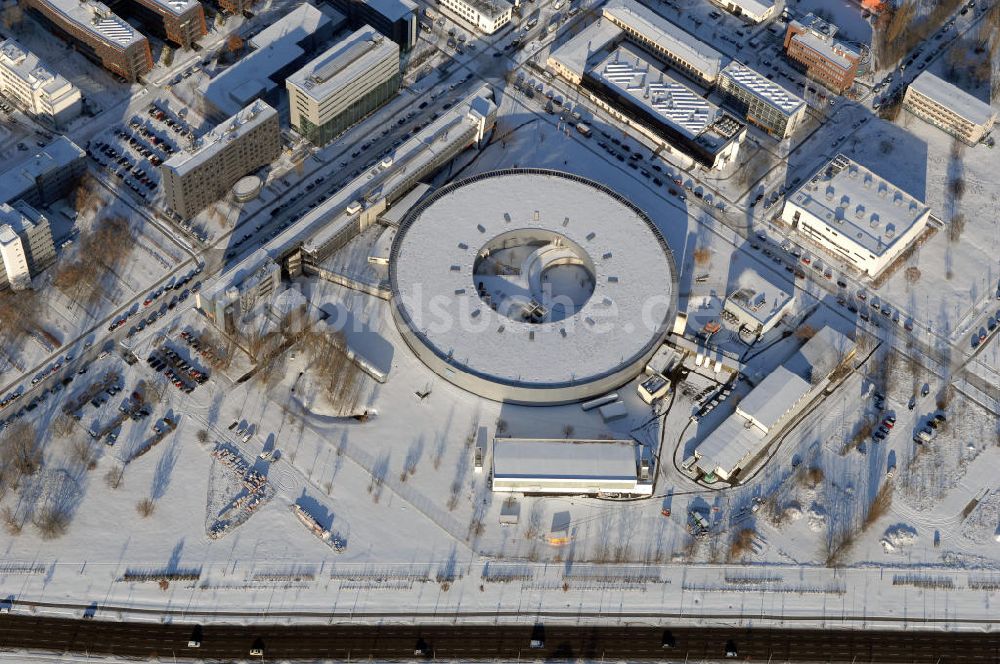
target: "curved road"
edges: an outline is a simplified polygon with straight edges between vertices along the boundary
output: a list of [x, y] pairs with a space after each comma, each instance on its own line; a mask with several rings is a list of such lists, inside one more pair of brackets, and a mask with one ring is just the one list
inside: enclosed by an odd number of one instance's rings
[[[625, 627], [580, 626], [434, 625], [207, 625], [200, 629], [200, 649], [187, 647], [195, 627], [190, 624], [130, 623], [8, 615], [0, 616], [0, 648], [25, 649], [138, 657], [217, 658], [247, 658], [251, 647], [262, 644], [265, 660], [314, 658], [412, 660], [418, 643], [426, 650], [426, 659], [588, 659], [705, 661], [724, 659], [727, 641], [735, 645], [739, 661], [766, 662], [823, 662], [939, 664], [1000, 662], [1000, 634], [968, 632], [785, 629], [669, 628], [674, 647], [663, 648], [664, 628], [643, 626]], [[528, 647], [534, 637], [544, 642], [541, 648]]]

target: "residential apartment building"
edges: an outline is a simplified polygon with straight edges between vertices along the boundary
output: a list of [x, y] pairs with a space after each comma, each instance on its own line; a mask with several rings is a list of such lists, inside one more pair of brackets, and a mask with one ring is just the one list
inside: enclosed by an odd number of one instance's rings
[[700, 84], [709, 87], [714, 85], [721, 68], [722, 54], [657, 13], [633, 0], [611, 0], [603, 7], [603, 17], [622, 29], [630, 40], [646, 49]]
[[726, 11], [749, 22], [754, 24], [763, 22], [768, 20], [774, 16], [776, 12], [776, 6], [773, 0], [712, 0], [712, 2]]
[[206, 34], [207, 30], [203, 6], [196, 0], [117, 0], [113, 6], [125, 16], [134, 16], [142, 22], [144, 28], [161, 38], [185, 48], [190, 48], [195, 41]]
[[22, 199], [30, 205], [38, 207], [50, 204], [68, 195], [75, 187], [86, 170], [86, 152], [64, 136], [59, 136], [40, 152], [0, 173], [0, 203], [7, 203]]
[[763, 129], [776, 138], [787, 138], [805, 118], [806, 110], [805, 101], [762, 75], [739, 62], [733, 61], [723, 69], [719, 78], [718, 90], [726, 101], [740, 112], [747, 121]]
[[963, 90], [925, 70], [915, 78], [907, 88], [903, 101], [904, 109], [938, 128], [970, 145], [974, 145], [981, 141], [990, 130], [996, 120], [997, 114], [988, 102], [981, 101]]
[[63, 37], [74, 42], [77, 49], [107, 69], [130, 82], [134, 82], [153, 68], [153, 63], [148, 40], [123, 20], [112, 12], [108, 6], [95, 0], [25, 0], [26, 5]]
[[399, 45], [369, 26], [364, 26], [286, 79], [292, 127], [316, 145], [324, 145], [369, 113], [391, 99], [398, 91], [401, 79]]
[[3, 273], [0, 277], [0, 288], [9, 287], [13, 290], [22, 290], [30, 287], [31, 279], [55, 261], [55, 251], [49, 223], [47, 219], [24, 201], [18, 201], [12, 205], [0, 203], [0, 255]]
[[418, 5], [411, 0], [333, 0], [332, 5], [346, 15], [351, 22], [351, 28], [356, 29], [366, 25], [372, 27], [398, 44], [402, 51], [409, 51], [417, 42], [418, 19], [417, 21]]
[[453, 12], [476, 28], [485, 34], [492, 34], [511, 21], [513, 6], [508, 0], [441, 0], [440, 6]]
[[852, 265], [859, 271], [875, 278], [908, 249], [926, 228], [930, 215], [930, 207], [844, 155], [839, 155], [786, 199], [781, 215], [783, 221], [799, 231], [802, 236], [836, 258]]
[[34, 54], [28, 51], [11, 38], [0, 42], [0, 93], [37, 119], [56, 128], [61, 128], [81, 113], [82, 97], [79, 89], [62, 76], [54, 72]]
[[857, 75], [861, 56], [858, 51], [835, 39], [838, 27], [810, 13], [802, 19], [790, 21], [784, 39], [784, 47], [787, 57], [804, 69], [807, 76], [819, 82], [840, 95], [851, 88]]
[[224, 197], [228, 191], [240, 178], [274, 161], [281, 153], [281, 137], [278, 114], [273, 108], [261, 101], [256, 102], [216, 127], [189, 148], [176, 153], [160, 166], [166, 206], [185, 219], [192, 217], [210, 204]]

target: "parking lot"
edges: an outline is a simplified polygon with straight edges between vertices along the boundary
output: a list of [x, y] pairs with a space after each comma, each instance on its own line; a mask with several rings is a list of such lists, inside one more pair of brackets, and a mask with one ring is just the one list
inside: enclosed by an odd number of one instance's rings
[[191, 143], [195, 137], [194, 128], [183, 118], [188, 114], [184, 108], [175, 113], [170, 110], [164, 102], [154, 102], [146, 110], [144, 114], [132, 116], [127, 123], [112, 127], [95, 137], [89, 145], [88, 153], [108, 174], [117, 179], [122, 186], [129, 189], [144, 202], [152, 201], [156, 195], [160, 179], [158, 167], [171, 156]]

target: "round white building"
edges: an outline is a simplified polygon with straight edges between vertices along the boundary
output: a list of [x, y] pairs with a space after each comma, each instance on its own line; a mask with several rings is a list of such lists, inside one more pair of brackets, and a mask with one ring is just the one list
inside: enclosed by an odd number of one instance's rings
[[637, 375], [671, 330], [677, 307], [677, 272], [671, 251], [657, 228], [640, 209], [603, 185], [564, 172], [536, 169], [513, 169], [487, 173], [446, 185], [408, 211], [393, 242], [389, 267], [395, 320], [407, 344], [433, 371], [456, 385], [489, 399], [527, 404], [558, 404], [588, 398], [616, 388]]

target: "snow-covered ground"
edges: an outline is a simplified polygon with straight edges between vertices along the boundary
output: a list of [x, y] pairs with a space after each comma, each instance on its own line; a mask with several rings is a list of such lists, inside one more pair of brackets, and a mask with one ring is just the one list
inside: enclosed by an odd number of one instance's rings
[[[494, 607], [528, 612], [575, 606], [585, 616], [676, 611], [716, 613], [723, 622], [739, 622], [746, 613], [865, 619], [934, 617], [956, 625], [978, 616], [994, 591], [978, 582], [997, 574], [995, 468], [999, 461], [991, 415], [957, 395], [948, 408], [949, 422], [932, 444], [916, 448], [910, 439], [915, 426], [934, 409], [931, 396], [907, 411], [912, 381], [902, 374], [887, 395], [898, 420], [887, 442], [845, 452], [844, 441], [871, 410], [866, 365], [802, 419], [754, 482], [725, 492], [707, 491], [675, 471], [669, 459], [700, 427], [687, 427], [695, 403], [679, 393], [662, 420], [637, 397], [633, 384], [620, 390], [630, 411], [626, 418], [610, 423], [576, 405], [536, 409], [484, 401], [438, 378], [412, 354], [398, 333], [385, 301], [316, 279], [298, 282], [313, 308], [345, 312], [347, 342], [355, 352], [389, 371], [384, 385], [365, 377], [354, 409], [361, 419], [330, 414], [306, 387], [314, 379], [306, 352], [293, 347], [266, 381], [234, 382], [220, 370], [188, 396], [156, 376], [142, 360], [130, 368], [112, 355], [91, 367], [89, 375], [114, 368], [127, 394], [142, 380], [159, 395], [150, 417], [125, 424], [114, 447], [90, 439], [82, 429], [114, 415], [114, 398], [99, 411], [86, 404], [83, 420], [65, 435], [47, 435], [44, 470], [2, 499], [25, 527], [3, 538], [0, 592], [25, 600], [123, 607], [110, 616], [127, 615], [128, 607], [237, 607], [273, 611], [378, 611], [407, 606], [416, 611]], [[503, 98], [498, 141], [461, 159], [441, 180], [514, 165], [560, 168], [608, 183], [648, 213], [672, 246], [686, 279], [684, 300], [720, 297], [730, 284], [727, 276], [747, 264], [773, 269], [728, 229], [598, 150], [594, 141], [560, 129], [512, 97]], [[499, 526], [500, 503], [471, 462], [473, 433], [481, 426], [515, 436], [635, 437], [660, 455], [655, 499], [628, 503], [578, 498], [521, 498], [519, 524]], [[234, 450], [266, 481], [268, 499], [218, 538], [209, 538], [210, 525], [244, 492], [241, 476], [211, 455], [218, 444]], [[362, 267], [366, 254], [383, 255], [388, 239], [371, 231], [344, 249], [330, 264], [376, 282], [379, 274]], [[152, 343], [184, 348], [178, 333], [211, 326], [193, 310], [177, 323], [140, 338], [141, 360]], [[61, 499], [72, 505], [68, 530], [58, 539], [45, 540], [30, 519]], [[296, 503], [347, 544], [341, 554], [311, 533], [289, 509]], [[886, 481], [893, 489], [890, 509], [862, 530], [865, 508]], [[710, 538], [694, 540], [684, 528], [688, 509], [704, 510], [712, 524]], [[790, 338], [753, 360], [762, 372], [794, 352], [798, 340]], [[177, 429], [138, 458], [165, 415], [178, 421]], [[695, 248], [707, 248], [706, 282], [691, 283]], [[851, 531], [853, 545], [828, 569], [831, 541]], [[568, 546], [551, 546], [547, 536], [568, 521], [572, 539]], [[73, 450], [82, 439], [97, 457], [91, 470]], [[949, 282], [934, 273], [912, 285], [919, 292]], [[111, 489], [104, 476], [115, 466], [125, 468], [121, 485]], [[817, 299], [799, 287], [797, 310], [812, 307]], [[35, 419], [44, 427], [56, 418], [57, 401]], [[950, 587], [927, 588], [923, 576], [950, 578]], [[746, 528], [754, 531], [746, 548], [731, 545]], [[771, 497], [764, 510], [750, 511], [753, 496]], [[963, 519], [962, 512], [985, 488], [989, 492]], [[136, 507], [151, 498], [153, 513], [143, 517]], [[249, 441], [230, 428], [254, 425]], [[879, 137], [899, 130], [872, 126]], [[257, 457], [276, 449], [278, 462]], [[782, 270], [771, 275], [792, 284]]]

